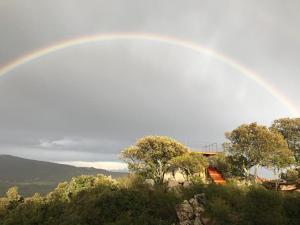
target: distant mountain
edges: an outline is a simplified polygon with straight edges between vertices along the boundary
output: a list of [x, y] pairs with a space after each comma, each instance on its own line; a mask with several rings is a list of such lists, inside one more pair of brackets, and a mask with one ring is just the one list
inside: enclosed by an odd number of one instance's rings
[[20, 193], [26, 196], [31, 195], [37, 192], [44, 194], [50, 191], [57, 186], [58, 183], [65, 181], [69, 181], [72, 177], [82, 175], [93, 175], [100, 174], [109, 175], [115, 178], [117, 177], [126, 176], [126, 173], [117, 172], [113, 172], [101, 169], [78, 167], [42, 161], [26, 159], [9, 155], [0, 155], [0, 196], [3, 196], [7, 190], [8, 187], [15, 185], [19, 187]]

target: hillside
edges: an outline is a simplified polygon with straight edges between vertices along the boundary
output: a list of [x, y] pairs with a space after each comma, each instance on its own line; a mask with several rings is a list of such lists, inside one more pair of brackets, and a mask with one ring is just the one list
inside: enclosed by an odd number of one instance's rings
[[6, 191], [8, 187], [15, 185], [19, 186], [21, 193], [26, 196], [34, 193], [35, 192], [46, 193], [50, 190], [54, 188], [57, 184], [61, 182], [70, 180], [72, 177], [82, 175], [94, 175], [99, 174], [110, 175], [114, 178], [127, 175], [125, 174], [127, 173], [113, 172], [101, 169], [78, 167], [48, 162], [26, 159], [9, 155], [0, 155], [0, 196], [2, 196]]

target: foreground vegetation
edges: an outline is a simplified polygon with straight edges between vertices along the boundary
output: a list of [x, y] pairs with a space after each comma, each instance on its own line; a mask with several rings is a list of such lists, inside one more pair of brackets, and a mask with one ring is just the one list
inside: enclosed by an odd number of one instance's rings
[[123, 178], [119, 180], [113, 180], [100, 174], [98, 176], [82, 176], [74, 178], [69, 183], [62, 183], [53, 191], [44, 197], [37, 194], [30, 198], [23, 199], [18, 193], [16, 188], [12, 188], [8, 191], [7, 197], [0, 199], [0, 224], [7, 225], [51, 225], [55, 224], [64, 225], [126, 225], [130, 224], [137, 225], [169, 225], [177, 222], [176, 205], [198, 193], [205, 193], [207, 197], [206, 214], [215, 220], [216, 224], [225, 225], [243, 224], [248, 225], [262, 224], [267, 225], [300, 225], [300, 193], [284, 193], [267, 190], [262, 187], [255, 185], [239, 187], [235, 185], [218, 186], [213, 184], [206, 185], [196, 182], [187, 188], [178, 187], [170, 189], [163, 185], [157, 185], [153, 186], [145, 184], [141, 178], [135, 177]]

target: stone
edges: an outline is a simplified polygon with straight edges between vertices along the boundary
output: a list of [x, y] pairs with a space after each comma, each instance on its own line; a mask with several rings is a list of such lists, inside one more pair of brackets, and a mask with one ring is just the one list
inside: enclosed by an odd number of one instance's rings
[[205, 212], [205, 207], [206, 201], [205, 194], [199, 194], [188, 200], [186, 200], [176, 207], [176, 211], [179, 222], [179, 225], [206, 225], [210, 224], [210, 219], [203, 216], [204, 210]]
[[206, 204], [206, 198], [204, 193], [200, 193], [202, 194], [198, 194], [193, 197], [201, 204]]
[[192, 219], [194, 214], [192, 206], [191, 206], [187, 200], [185, 200], [182, 204], [178, 206], [176, 211], [177, 213], [177, 215], [179, 219], [179, 221], [184, 222], [184, 221], [188, 221]]
[[169, 180], [168, 183], [168, 188], [172, 188], [177, 187], [180, 185], [177, 181], [173, 180]]

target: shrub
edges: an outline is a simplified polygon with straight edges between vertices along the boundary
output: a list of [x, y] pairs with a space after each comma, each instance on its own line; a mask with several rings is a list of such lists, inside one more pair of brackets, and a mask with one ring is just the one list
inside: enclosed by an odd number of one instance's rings
[[[20, 196], [12, 189], [8, 198], [0, 198], [0, 225], [51, 225], [55, 224], [64, 225], [135, 225], [169, 225], [177, 222], [175, 207], [185, 199], [189, 199], [199, 193], [205, 193], [207, 198], [206, 215], [212, 218], [219, 225], [254, 225], [258, 224], [271, 225], [300, 225], [300, 193], [290, 193], [282, 194], [278, 192], [267, 190], [258, 186], [240, 187], [233, 184], [224, 186], [212, 184], [208, 186], [197, 181], [187, 188], [180, 187], [174, 190], [169, 190], [162, 186], [147, 186], [139, 177], [133, 176], [122, 180], [121, 184], [104, 176], [85, 177], [76, 177], [69, 182], [60, 184], [53, 192], [44, 197], [37, 194], [30, 198], [21, 201]], [[11, 200], [18, 200], [18, 204], [14, 207], [9, 207]], [[72, 196], [67, 195], [71, 190]]]
[[284, 195], [283, 202], [283, 209], [286, 222], [286, 224], [291, 225], [299, 225], [300, 223], [300, 194], [298, 193], [288, 193]]
[[281, 194], [275, 191], [267, 190], [261, 187], [257, 187], [253, 186], [255, 187], [250, 187], [250, 191], [247, 194], [245, 199], [244, 214], [244, 218], [245, 224], [254, 225], [258, 224], [271, 225], [280, 225], [284, 224], [283, 205], [283, 200]]

